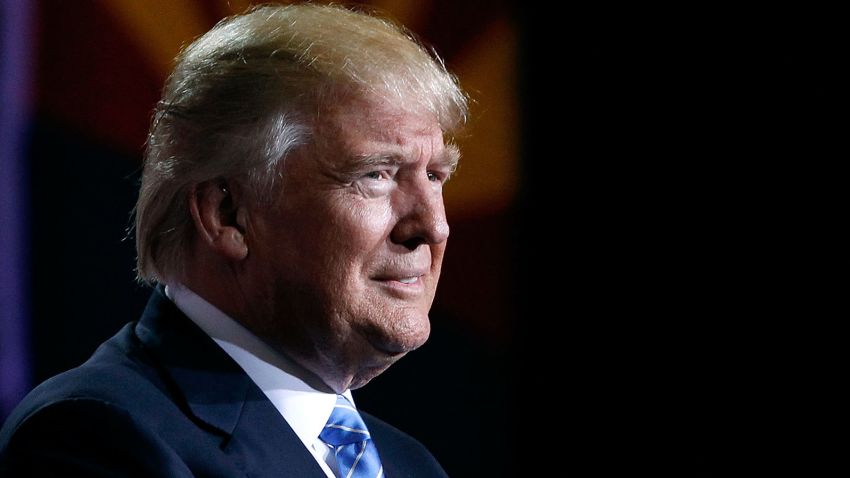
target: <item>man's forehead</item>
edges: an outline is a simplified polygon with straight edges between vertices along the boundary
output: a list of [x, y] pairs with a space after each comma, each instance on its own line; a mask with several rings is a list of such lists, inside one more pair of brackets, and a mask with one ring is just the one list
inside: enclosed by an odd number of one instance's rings
[[422, 134], [430, 134], [437, 130], [442, 131], [438, 118], [432, 111], [420, 104], [412, 98], [399, 99], [391, 95], [380, 95], [373, 93], [355, 91], [347, 93], [335, 98], [334, 102], [326, 102], [319, 106], [318, 121], [327, 120], [342, 124], [355, 122], [364, 126], [385, 129], [387, 125], [404, 123], [409, 127], [411, 133]]
[[401, 164], [425, 161], [429, 164], [446, 164], [453, 169], [459, 158], [458, 148], [446, 144], [441, 126], [433, 114], [419, 110], [411, 111], [394, 102], [358, 97], [350, 97], [330, 107], [317, 117], [315, 141], [325, 149], [324, 159], [346, 169], [358, 169], [363, 166], [383, 164]]

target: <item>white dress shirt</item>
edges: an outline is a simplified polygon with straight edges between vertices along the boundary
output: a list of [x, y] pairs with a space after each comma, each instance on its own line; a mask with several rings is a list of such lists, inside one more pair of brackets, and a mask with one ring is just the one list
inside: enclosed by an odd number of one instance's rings
[[[316, 390], [294, 374], [300, 370], [288, 358], [277, 352], [240, 324], [183, 285], [173, 284], [165, 287], [166, 296], [190, 319], [219, 345], [246, 373], [259, 387], [294, 431], [329, 478], [338, 478], [336, 458], [329, 447], [317, 437], [324, 428], [336, 402], [336, 394]], [[350, 391], [347, 390], [343, 395], [353, 402]]]

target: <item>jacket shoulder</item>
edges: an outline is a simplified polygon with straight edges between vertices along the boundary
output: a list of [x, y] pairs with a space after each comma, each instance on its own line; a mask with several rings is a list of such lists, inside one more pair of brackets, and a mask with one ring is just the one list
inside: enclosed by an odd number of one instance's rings
[[447, 477], [446, 473], [432, 453], [416, 439], [387, 423], [365, 412], [360, 412], [374, 440], [383, 464], [386, 470], [386, 476], [399, 477]]
[[234, 463], [221, 449], [223, 436], [199, 422], [189, 410], [184, 398], [136, 336], [133, 323], [103, 344], [85, 364], [49, 379], [30, 392], [12, 413], [0, 431], [0, 476], [239, 476]]
[[170, 401], [168, 387], [153, 364], [146, 356], [133, 332], [132, 324], [128, 324], [116, 335], [101, 345], [88, 361], [77, 367], [50, 378], [32, 390], [16, 408], [7, 421], [7, 425], [22, 421], [31, 414], [56, 402], [78, 399], [90, 399], [96, 402], [110, 403], [130, 411], [136, 408], [145, 408], [152, 401]]
[[9, 476], [192, 476], [191, 472], [174, 450], [152, 430], [139, 424], [130, 413], [113, 404], [98, 398], [66, 398], [43, 404], [16, 422], [7, 424], [0, 439], [0, 475]]

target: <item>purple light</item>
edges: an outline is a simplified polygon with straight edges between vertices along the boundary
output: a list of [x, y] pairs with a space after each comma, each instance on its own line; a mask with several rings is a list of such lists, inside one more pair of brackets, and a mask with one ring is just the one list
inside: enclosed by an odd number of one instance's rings
[[0, 66], [0, 165], [0, 419], [5, 417], [30, 388], [29, 326], [28, 219], [28, 173], [26, 153], [26, 134], [29, 124], [31, 80], [30, 76], [34, 42], [32, 24], [33, 4], [31, 0], [0, 2], [0, 45], [2, 49], [2, 62]]

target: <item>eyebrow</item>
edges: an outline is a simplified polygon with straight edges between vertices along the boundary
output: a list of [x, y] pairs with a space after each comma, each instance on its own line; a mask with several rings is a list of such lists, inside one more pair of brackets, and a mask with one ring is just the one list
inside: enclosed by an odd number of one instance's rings
[[449, 167], [450, 174], [455, 172], [457, 168], [461, 155], [460, 151], [457, 145], [451, 143], [447, 143], [441, 157], [440, 162], [447, 164]]
[[[350, 158], [350, 163], [359, 167], [364, 167], [390, 165], [398, 165], [403, 164], [406, 160], [405, 155], [400, 151], [386, 151], [370, 154], [356, 155]], [[431, 162], [449, 166], [450, 172], [455, 172], [460, 158], [460, 152], [458, 148], [455, 144], [450, 143], [445, 145], [444, 150]]]

